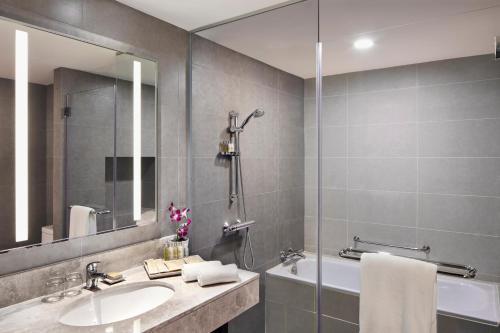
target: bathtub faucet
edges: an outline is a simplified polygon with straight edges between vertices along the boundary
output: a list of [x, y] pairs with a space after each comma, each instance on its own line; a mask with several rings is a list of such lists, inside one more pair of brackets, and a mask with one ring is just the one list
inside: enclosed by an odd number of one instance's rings
[[294, 263], [301, 259], [305, 259], [305, 255], [303, 253], [304, 250], [294, 250], [291, 248], [287, 249], [289, 250], [284, 250], [280, 251], [280, 261], [285, 265], [287, 265], [291, 263]]

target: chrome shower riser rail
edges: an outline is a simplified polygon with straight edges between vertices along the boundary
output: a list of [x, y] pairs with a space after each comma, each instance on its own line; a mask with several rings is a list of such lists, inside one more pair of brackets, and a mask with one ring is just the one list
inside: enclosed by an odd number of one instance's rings
[[[477, 273], [477, 269], [471, 266], [467, 265], [457, 264], [424, 259], [405, 256], [399, 256], [401, 257], [418, 260], [430, 263], [437, 265], [438, 272], [445, 274], [463, 277], [464, 278], [474, 278]], [[376, 251], [371, 251], [354, 248], [350, 247], [342, 249], [339, 253], [340, 257], [349, 259], [360, 260], [363, 253], [380, 253]], [[388, 252], [383, 252], [386, 254]]]
[[355, 243], [362, 243], [366, 244], [375, 245], [386, 247], [396, 248], [401, 249], [414, 251], [423, 252], [428, 254], [431, 251], [430, 246], [426, 245], [423, 246], [419, 248], [415, 247], [411, 247], [388, 244], [370, 241], [362, 240], [358, 236], [354, 236], [354, 238], [353, 239]]

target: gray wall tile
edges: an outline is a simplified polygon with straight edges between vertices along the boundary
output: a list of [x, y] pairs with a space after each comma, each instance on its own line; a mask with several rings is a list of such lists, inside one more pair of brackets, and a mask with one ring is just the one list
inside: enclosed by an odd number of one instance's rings
[[365, 124], [384, 123], [407, 122], [415, 122], [417, 119], [416, 100], [417, 92], [416, 88], [408, 88], [406, 89], [383, 91], [359, 94], [348, 94], [349, 114], [349, 124]]
[[[347, 185], [347, 158], [324, 158], [322, 162], [323, 162], [322, 186], [326, 188], [332, 188], [345, 189]], [[317, 174], [317, 170], [311, 170], [312, 175]], [[315, 184], [313, 181], [309, 184]]]
[[[347, 238], [348, 234], [347, 231], [348, 229], [347, 220], [339, 219], [334, 219], [324, 218], [323, 221], [322, 230], [324, 243], [323, 248], [325, 254], [337, 256], [339, 251], [349, 245], [350, 245]], [[317, 230], [313, 229], [308, 231], [315, 234]]]
[[417, 168], [417, 160], [414, 158], [351, 158], [349, 161], [349, 188], [355, 189], [384, 190], [410, 192], [415, 192], [417, 188], [417, 180], [416, 176]]
[[325, 288], [322, 291], [321, 314], [327, 316], [343, 320], [348, 322], [357, 324], [359, 319], [359, 297], [354, 295], [344, 293]]
[[352, 126], [350, 126], [348, 132], [348, 150], [349, 156], [358, 157], [390, 157], [395, 156], [399, 157], [406, 156], [416, 156], [417, 152], [417, 128], [416, 124], [393, 124], [389, 125]]
[[266, 311], [265, 320], [266, 324], [266, 328], [265, 328], [267, 332], [280, 333], [286, 333], [286, 315], [285, 317], [286, 310], [285, 305], [266, 301], [265, 303]]
[[472, 82], [419, 88], [418, 103], [418, 110], [419, 120], [423, 121], [434, 120], [448, 120], [471, 119], [496, 118], [500, 116], [500, 111], [498, 107], [500, 100], [498, 92], [500, 88], [500, 80], [487, 80], [489, 81]]
[[290, 308], [295, 308], [300, 310], [311, 311], [315, 311], [315, 287], [313, 286], [285, 279], [273, 277], [269, 275], [265, 275], [266, 283], [266, 300], [280, 304], [286, 304]]
[[304, 80], [301, 78], [282, 71], [278, 71], [278, 89], [283, 92], [300, 97], [302, 100], [304, 96]]
[[[322, 152], [324, 157], [335, 157], [346, 156], [347, 142], [347, 127], [328, 127], [323, 129], [323, 150]], [[316, 130], [314, 129], [310, 129], [307, 131]]]
[[[323, 196], [324, 204], [323, 202], [324, 213], [323, 211], [324, 217], [329, 218], [342, 219], [346, 218], [347, 204], [347, 193], [345, 190], [323, 189]], [[315, 216], [312, 214], [308, 216]]]
[[500, 223], [498, 222], [500, 218], [500, 198], [496, 197], [465, 196], [447, 195], [421, 194], [419, 200], [419, 227], [425, 228], [487, 235], [492, 236], [500, 236]]
[[[322, 77], [322, 87], [323, 89], [322, 96], [326, 97], [329, 96], [341, 95], [345, 95], [347, 91], [347, 82], [348, 78], [347, 75], [337, 75], [333, 76]], [[314, 97], [315, 89], [313, 89], [313, 94], [306, 97]], [[312, 81], [315, 82], [315, 80]]]
[[[298, 159], [279, 159], [279, 189], [284, 190], [298, 187], [303, 188], [304, 186], [304, 158]], [[269, 172], [269, 168], [265, 166], [264, 173], [260, 176], [264, 179], [264, 175]]]
[[495, 196], [500, 196], [500, 159], [496, 158], [428, 158], [419, 160], [419, 181], [420, 190], [425, 193], [453, 194], [472, 195]]
[[487, 119], [483, 120], [472, 120], [424, 123], [420, 125], [419, 147], [421, 156], [467, 157], [500, 157], [500, 126], [500, 119]]
[[417, 193], [411, 193], [376, 191], [354, 190], [349, 190], [348, 195], [348, 216], [351, 221], [370, 222], [376, 223], [410, 227], [416, 227], [417, 211]]
[[[323, 197], [323, 209], [324, 217], [331, 218], [342, 219], [346, 218], [347, 210], [347, 198], [345, 190], [327, 189], [322, 189]], [[305, 188], [305, 212], [306, 216], [316, 216], [317, 206], [317, 190], [313, 188]]]
[[287, 312], [286, 316], [287, 320], [286, 324], [287, 326], [287, 332], [292, 333], [314, 332], [316, 325], [316, 314], [312, 312], [301, 310], [294, 308], [287, 308]]
[[419, 85], [423, 85], [442, 84], [467, 81], [491, 79], [500, 77], [500, 64], [494, 60], [490, 54], [484, 55], [438, 61], [418, 64], [418, 77]]
[[407, 66], [393, 67], [384, 69], [380, 69], [361, 72], [352, 73], [348, 75], [348, 90], [350, 94], [355, 93], [393, 89], [398, 89], [412, 87], [416, 85], [416, 65], [409, 65]]
[[[322, 103], [322, 124], [325, 126], [345, 126], [347, 117], [347, 99], [345, 95], [338, 96], [324, 97]], [[304, 128], [316, 128], [316, 103], [314, 98], [307, 98], [304, 102]]]

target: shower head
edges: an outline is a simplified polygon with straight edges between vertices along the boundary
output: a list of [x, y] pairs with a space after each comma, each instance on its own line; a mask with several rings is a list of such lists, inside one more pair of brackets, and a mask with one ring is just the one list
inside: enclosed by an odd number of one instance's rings
[[254, 118], [262, 117], [265, 113], [265, 111], [259, 108], [255, 110], [242, 122], [242, 123], [240, 127], [242, 130], [250, 120], [251, 118], [256, 117]]

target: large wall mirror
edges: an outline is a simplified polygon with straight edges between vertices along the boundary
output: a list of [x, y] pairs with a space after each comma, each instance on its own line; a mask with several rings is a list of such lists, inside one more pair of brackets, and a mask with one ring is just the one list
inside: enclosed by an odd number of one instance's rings
[[156, 62], [83, 42], [9, 21], [0, 18], [0, 201], [3, 205], [0, 209], [0, 251], [43, 243], [50, 243], [64, 239], [85, 236], [118, 229], [136, 227], [156, 222], [156, 192], [157, 162], [156, 158], [157, 72]]

